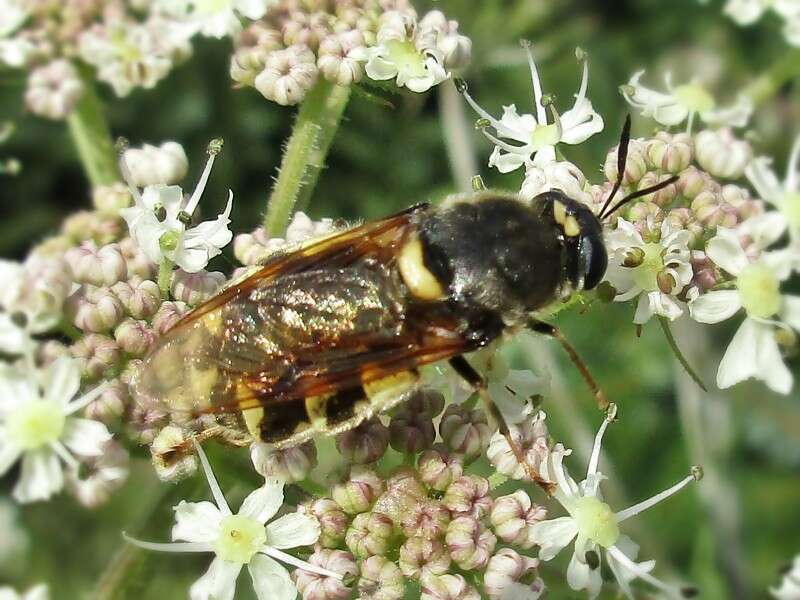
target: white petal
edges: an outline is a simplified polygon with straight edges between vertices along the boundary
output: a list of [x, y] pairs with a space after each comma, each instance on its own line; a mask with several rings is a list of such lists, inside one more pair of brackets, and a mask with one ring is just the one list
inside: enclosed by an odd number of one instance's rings
[[39, 400], [38, 390], [36, 385], [19, 368], [5, 363], [0, 363], [0, 416], [7, 414], [12, 411], [25, 404]]
[[63, 406], [66, 406], [79, 390], [80, 384], [80, 371], [76, 361], [67, 357], [61, 357], [52, 363], [44, 372], [44, 395], [46, 399]]
[[221, 522], [223, 516], [219, 509], [212, 502], [204, 501], [198, 503], [182, 501], [174, 508], [176, 522], [172, 529], [172, 540], [202, 543], [215, 543], [219, 537]]
[[255, 554], [248, 567], [251, 576], [258, 600], [295, 600], [297, 593], [296, 588], [289, 575], [287, 569], [271, 558], [261, 554]]
[[252, 518], [256, 520], [260, 523], [265, 523], [274, 516], [283, 503], [283, 489], [284, 485], [282, 481], [275, 479], [268, 479], [265, 484], [248, 495], [243, 502], [238, 514]]
[[755, 158], [749, 163], [745, 169], [745, 175], [756, 190], [761, 198], [770, 203], [776, 205], [780, 202], [783, 195], [783, 188], [779, 181], [777, 176], [771, 167], [771, 159], [763, 156]]
[[21, 454], [21, 449], [9, 441], [5, 431], [0, 430], [0, 477], [2, 477], [18, 460]]
[[728, 0], [724, 8], [724, 12], [734, 20], [738, 25], [750, 25], [760, 18], [768, 4], [762, 0]]
[[731, 317], [742, 307], [739, 292], [736, 290], [718, 290], [706, 292], [688, 304], [691, 317], [697, 321], [703, 323], [718, 323]]
[[253, 20], [260, 19], [266, 11], [268, 5], [270, 0], [236, 0], [235, 5], [236, 10], [249, 19]]
[[784, 322], [797, 331], [800, 332], [800, 296], [788, 295], [783, 297], [783, 306], [781, 310], [781, 318]]
[[0, 346], [6, 354], [22, 354], [32, 345], [32, 341], [24, 328], [18, 326], [7, 313], [0, 313]]
[[731, 341], [718, 367], [717, 384], [719, 388], [724, 389], [756, 375], [757, 358], [755, 354], [757, 350], [757, 335], [756, 328], [758, 324], [750, 319], [745, 319]]
[[708, 242], [707, 247], [707, 255], [713, 262], [726, 271], [734, 275], [738, 275], [749, 263], [748, 259], [741, 245], [737, 232], [731, 229], [717, 228], [717, 235]]
[[751, 238], [759, 249], [766, 249], [778, 240], [784, 233], [788, 227], [788, 223], [784, 215], [777, 211], [768, 211], [762, 214], [752, 217], [748, 219], [739, 226], [740, 231]]
[[99, 456], [103, 454], [105, 443], [109, 441], [112, 437], [105, 424], [95, 420], [80, 418], [67, 418], [65, 425], [64, 430], [60, 439], [66, 446], [76, 454], [84, 456]]
[[703, 121], [708, 124], [717, 127], [727, 126], [734, 127], [742, 127], [746, 125], [749, 120], [754, 108], [751, 100], [743, 94], [738, 96], [736, 103], [729, 106], [718, 108], [703, 112], [700, 116]]
[[578, 549], [576, 544], [576, 549], [571, 558], [566, 574], [567, 582], [571, 589], [578, 591], [586, 589], [590, 599], [596, 598], [599, 593], [602, 586], [602, 577], [599, 568], [595, 569], [591, 569], [586, 563], [578, 557]]
[[[638, 577], [638, 573], [631, 571], [628, 566], [622, 563], [615, 557], [613, 552], [606, 552], [606, 558], [607, 562], [613, 574], [627, 598], [634, 598], [629, 583]], [[638, 545], [625, 535], [621, 535], [614, 547], [633, 561], [636, 559], [639, 549]], [[638, 569], [642, 572], [649, 573], [655, 566], [655, 560], [636, 563]]]
[[791, 371], [786, 367], [778, 344], [775, 338], [773, 325], [758, 323], [757, 336], [757, 377], [766, 383], [769, 388], [778, 393], [787, 394], [792, 390], [793, 378]]
[[369, 78], [380, 81], [392, 79], [397, 76], [398, 72], [395, 64], [378, 55], [373, 55], [368, 61], [365, 66], [365, 71]]
[[40, 584], [31, 588], [23, 595], [22, 600], [49, 600], [49, 591], [47, 585]]
[[575, 106], [560, 116], [563, 130], [561, 141], [567, 144], [579, 144], [585, 141], [593, 135], [602, 131], [604, 124], [602, 117], [594, 111], [591, 103], [587, 98], [583, 98], [576, 101]]
[[574, 539], [577, 534], [577, 526], [574, 519], [570, 517], [561, 517], [540, 522], [533, 525], [531, 531], [531, 538], [535, 544], [540, 546], [539, 556], [540, 560], [546, 561], [551, 559], [555, 556]]
[[33, 451], [29, 451], [23, 456], [20, 476], [12, 494], [18, 502], [25, 503], [48, 499], [54, 494], [62, 489], [64, 481], [61, 463], [55, 453], [48, 449], [41, 449]]
[[215, 557], [206, 573], [191, 586], [189, 594], [191, 600], [233, 600], [236, 587], [236, 580], [242, 568], [241, 564], [225, 561], [219, 558]]
[[489, 158], [488, 166], [497, 168], [502, 173], [509, 173], [521, 167], [525, 164], [525, 157], [520, 154], [508, 152], [503, 152], [500, 148], [496, 146]]
[[290, 513], [279, 518], [267, 525], [267, 545], [280, 549], [285, 549], [313, 545], [320, 536], [320, 527], [318, 522], [315, 518], [299, 513]]

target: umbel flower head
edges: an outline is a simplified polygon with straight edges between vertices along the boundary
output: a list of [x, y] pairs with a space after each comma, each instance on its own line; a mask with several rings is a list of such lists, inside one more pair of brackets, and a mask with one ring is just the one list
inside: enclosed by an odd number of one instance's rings
[[[489, 160], [489, 166], [493, 166], [503, 173], [508, 173], [532, 161], [535, 165], [542, 167], [556, 160], [555, 147], [560, 143], [573, 145], [581, 143], [604, 128], [603, 118], [595, 112], [587, 96], [588, 80], [588, 63], [585, 53], [579, 49], [576, 53], [582, 65], [582, 80], [573, 107], [562, 114], [558, 113], [551, 97], [543, 95], [537, 68], [534, 61], [530, 44], [526, 42], [522, 44], [526, 52], [531, 73], [536, 114], [519, 114], [514, 104], [504, 106], [502, 118], [495, 118], [474, 101], [463, 82], [459, 82], [459, 88], [470, 105], [482, 119], [478, 122], [486, 125], [481, 131], [496, 146]], [[547, 111], [551, 113], [552, 122], [548, 122]]]
[[155, 543], [126, 538], [132, 543], [145, 549], [168, 552], [212, 552], [215, 556], [207, 572], [191, 586], [190, 595], [191, 600], [232, 600], [235, 596], [237, 578], [243, 567], [247, 566], [257, 597], [261, 600], [294, 600], [298, 592], [287, 570], [280, 562], [327, 577], [341, 580], [341, 575], [298, 559], [282, 550], [315, 544], [320, 534], [319, 524], [314, 517], [299, 512], [289, 513], [271, 521], [283, 504], [283, 481], [270, 479], [246, 497], [237, 513], [232, 512], [211, 469], [202, 447], [195, 443], [197, 452], [214, 499], [214, 503], [206, 501], [197, 503], [182, 501], [175, 507], [176, 523], [172, 530], [173, 543]]
[[216, 154], [221, 150], [221, 140], [213, 140], [208, 147], [209, 158], [197, 186], [188, 200], [184, 199], [183, 191], [179, 186], [158, 184], [145, 187], [142, 193], [131, 179], [124, 157], [120, 160], [120, 170], [128, 183], [135, 205], [119, 211], [126, 222], [132, 238], [151, 262], [162, 264], [166, 259], [190, 274], [204, 269], [210, 259], [220, 254], [222, 248], [232, 240], [232, 233], [228, 228], [233, 196], [231, 191], [224, 211], [214, 221], [206, 221], [190, 228], [192, 216], [198, 205], [206, 185]]
[[682, 489], [690, 483], [700, 479], [703, 471], [693, 466], [691, 474], [663, 492], [626, 509], [616, 512], [603, 500], [599, 484], [606, 478], [598, 470], [602, 440], [607, 427], [616, 418], [616, 406], [612, 404], [596, 435], [585, 479], [577, 484], [563, 465], [563, 459], [572, 451], [553, 451], [543, 467], [543, 473], [547, 479], [558, 483], [553, 497], [568, 511], [568, 515], [533, 524], [531, 534], [534, 542], [540, 546], [539, 560], [549, 561], [574, 540], [574, 551], [567, 570], [567, 582], [573, 590], [587, 590], [592, 599], [598, 595], [602, 586], [601, 556], [605, 556], [607, 563], [620, 587], [627, 597], [633, 598], [629, 582], [639, 578], [669, 595], [675, 595], [676, 590], [651, 575], [656, 561], [635, 562], [639, 547], [629, 538], [620, 532], [620, 523], [654, 506]]

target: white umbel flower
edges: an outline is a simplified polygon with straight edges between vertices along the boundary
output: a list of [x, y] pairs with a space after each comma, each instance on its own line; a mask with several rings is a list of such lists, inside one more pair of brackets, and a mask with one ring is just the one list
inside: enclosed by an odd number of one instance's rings
[[[587, 96], [588, 78], [588, 62], [582, 51], [576, 53], [582, 63], [582, 80], [572, 108], [559, 115], [554, 106], [543, 94], [541, 84], [530, 46], [527, 42], [524, 46], [527, 55], [532, 81], [536, 114], [519, 114], [514, 104], [503, 107], [503, 115], [498, 120], [476, 103], [466, 89], [462, 90], [468, 103], [489, 126], [483, 129], [484, 135], [496, 145], [489, 161], [489, 166], [493, 166], [503, 173], [508, 173], [532, 161], [536, 165], [541, 167], [556, 160], [555, 146], [560, 143], [572, 145], [580, 144], [604, 128], [603, 118], [596, 112]], [[547, 113], [548, 107], [553, 121], [548, 123]]]
[[6, 586], [0, 587], [0, 600], [49, 600], [50, 597], [47, 585], [39, 584], [22, 593], [16, 592], [13, 588]]
[[30, 371], [5, 364], [0, 371], [0, 477], [22, 458], [21, 473], [12, 493], [16, 500], [23, 503], [47, 499], [62, 489], [64, 482], [64, 467], [74, 472], [78, 470], [81, 457], [96, 457], [102, 455], [104, 444], [112, 438], [105, 425], [97, 421], [73, 416], [102, 393], [106, 387], [102, 385], [75, 399], [80, 386], [80, 371], [76, 362], [66, 357], [57, 360], [42, 371]]
[[180, 502], [175, 508], [176, 523], [172, 530], [173, 543], [153, 543], [128, 538], [130, 542], [145, 549], [168, 552], [213, 553], [215, 557], [206, 573], [191, 586], [190, 600], [233, 600], [236, 590], [236, 581], [243, 567], [247, 566], [258, 600], [295, 600], [297, 591], [288, 571], [278, 561], [325, 576], [341, 580], [341, 575], [302, 561], [282, 550], [315, 544], [320, 534], [319, 524], [315, 518], [301, 513], [290, 513], [271, 521], [283, 504], [283, 481], [270, 479], [246, 497], [237, 513], [232, 512], [211, 469], [201, 446], [195, 445], [215, 502]]
[[178, 186], [156, 185], [147, 186], [142, 193], [131, 179], [124, 156], [120, 162], [120, 168], [127, 181], [135, 202], [134, 206], [119, 211], [127, 223], [132, 238], [150, 261], [159, 264], [166, 259], [176, 264], [186, 272], [195, 273], [205, 268], [210, 259], [220, 254], [222, 248], [232, 240], [232, 233], [228, 227], [233, 195], [231, 191], [224, 211], [215, 220], [203, 222], [193, 227], [189, 227], [192, 216], [198, 205], [208, 179], [215, 157], [219, 150], [219, 141], [209, 144], [209, 158], [197, 186], [189, 199], [185, 200], [182, 188]]
[[[771, 166], [771, 159], [767, 157], [759, 157], [751, 161], [745, 170], [745, 174], [762, 199], [776, 208], [782, 218], [774, 224], [780, 228], [775, 234], [776, 239], [788, 229], [792, 244], [800, 255], [800, 135], [795, 140], [791, 151], [784, 181], [780, 181]], [[798, 256], [795, 268], [800, 268], [800, 256]]]
[[784, 19], [783, 34], [789, 44], [800, 47], [800, 4], [795, 0], [727, 0], [723, 11], [738, 24], [742, 26], [751, 25], [760, 19], [767, 10], [771, 9]]
[[624, 98], [645, 117], [650, 117], [665, 126], [675, 126], [687, 120], [687, 131], [691, 132], [695, 116], [699, 117], [704, 122], [713, 126], [743, 127], [749, 119], [753, 109], [752, 101], [743, 95], [739, 96], [735, 104], [724, 108], [717, 108], [713, 96], [697, 82], [673, 86], [670, 72], [666, 73], [665, 78], [666, 92], [660, 92], [646, 87], [639, 82], [645, 70], [640, 70], [633, 75], [627, 85], [620, 87]]
[[765, 253], [756, 262], [751, 262], [741, 245], [737, 231], [719, 228], [716, 236], [707, 243], [706, 254], [715, 264], [735, 278], [733, 282], [735, 289], [712, 290], [694, 299], [689, 305], [691, 317], [702, 323], [718, 323], [733, 316], [743, 308], [746, 313], [746, 318], [732, 339], [718, 368], [717, 385], [723, 389], [750, 378], [759, 379], [776, 392], [787, 394], [791, 391], [793, 380], [791, 372], [784, 363], [775, 334], [779, 329], [800, 331], [800, 296], [782, 295], [779, 284], [790, 276], [789, 258], [786, 252]]
[[265, 14], [268, 7], [275, 0], [161, 0], [161, 6], [168, 15], [189, 27], [193, 33], [198, 32], [207, 37], [222, 38], [236, 33], [242, 29], [241, 17], [251, 20], [258, 20]]
[[775, 588], [770, 588], [770, 595], [777, 600], [797, 600], [800, 596], [800, 555], [795, 557], [791, 566], [783, 576], [779, 587]]
[[673, 228], [666, 219], [661, 225], [658, 238], [645, 240], [632, 223], [619, 218], [616, 229], [607, 234], [607, 245], [609, 252], [609, 265], [606, 278], [618, 292], [615, 301], [620, 302], [639, 298], [634, 320], [637, 324], [644, 324], [655, 314], [675, 321], [684, 312], [676, 298], [690, 282], [693, 274], [688, 246], [691, 236], [690, 231]]
[[377, 44], [366, 51], [365, 73], [372, 79], [381, 81], [394, 79], [398, 87], [406, 87], [411, 91], [420, 93], [425, 91], [447, 79], [449, 75], [444, 66], [445, 59], [441, 50], [436, 47], [436, 37], [431, 35], [419, 35], [415, 17], [398, 11], [390, 11], [381, 15], [381, 24], [377, 34]]
[[602, 439], [607, 427], [614, 419], [616, 408], [612, 403], [607, 416], [596, 435], [585, 479], [579, 484], [572, 479], [562, 462], [568, 452], [554, 452], [549, 455], [543, 474], [547, 480], [556, 482], [557, 487], [553, 497], [568, 511], [568, 516], [543, 521], [532, 525], [532, 537], [540, 547], [539, 560], [549, 561], [574, 540], [574, 551], [566, 573], [567, 583], [574, 590], [587, 590], [591, 599], [598, 595], [602, 586], [601, 566], [601, 554], [604, 556], [622, 591], [629, 598], [633, 598], [630, 582], [638, 577], [668, 595], [675, 596], [677, 590], [651, 575], [656, 561], [635, 562], [639, 547], [629, 538], [621, 533], [619, 526], [626, 520], [654, 506], [700, 478], [700, 468], [693, 468], [692, 473], [671, 487], [652, 497], [624, 510], [615, 512], [603, 500], [599, 487], [605, 477], [598, 470]]
[[0, 52], [0, 62], [15, 68], [23, 67], [34, 50], [34, 46], [27, 40], [21, 37], [14, 37], [14, 33], [22, 26], [29, 16], [29, 8], [26, 3], [21, 0], [4, 0], [0, 6]]

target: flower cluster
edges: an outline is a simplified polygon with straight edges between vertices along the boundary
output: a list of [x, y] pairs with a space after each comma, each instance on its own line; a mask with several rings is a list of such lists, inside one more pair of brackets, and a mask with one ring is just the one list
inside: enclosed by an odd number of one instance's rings
[[236, 50], [231, 62], [231, 76], [238, 84], [254, 87], [266, 98], [282, 105], [298, 104], [320, 78], [342, 86], [361, 82], [365, 75], [375, 81], [393, 80], [397, 86], [421, 93], [447, 79], [450, 71], [464, 66], [470, 58], [471, 41], [458, 33], [458, 23], [449, 20], [439, 11], [431, 11], [421, 18], [405, 0], [382, 2], [375, 0], [349, 0], [329, 5], [322, 3], [301, 3], [282, 1], [271, 5], [261, 19], [252, 23], [236, 36]]
[[738, 25], [745, 26], [751, 25], [756, 22], [768, 11], [772, 11], [783, 20], [783, 36], [791, 46], [800, 46], [800, 6], [792, 0], [780, 0], [772, 2], [764, 0], [727, 0], [724, 9], [724, 13], [734, 20]]

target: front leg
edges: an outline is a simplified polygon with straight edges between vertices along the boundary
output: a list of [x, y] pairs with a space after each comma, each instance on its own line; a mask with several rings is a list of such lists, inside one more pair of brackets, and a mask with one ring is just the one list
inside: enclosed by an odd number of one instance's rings
[[560, 329], [553, 325], [536, 319], [531, 319], [528, 324], [528, 328], [535, 332], [550, 336], [557, 340], [561, 345], [567, 354], [570, 360], [575, 366], [597, 400], [598, 408], [605, 411], [609, 406], [609, 401], [594, 379], [585, 363], [580, 357], [575, 349], [566, 339]]
[[555, 489], [555, 484], [544, 479], [540, 475], [526, 460], [520, 447], [511, 435], [509, 428], [501, 412], [492, 399], [485, 379], [460, 355], [449, 360], [450, 365], [481, 398], [488, 412], [498, 425], [500, 433], [505, 437], [510, 448], [518, 462], [522, 465], [528, 477], [545, 490], [548, 494], [552, 495]]

